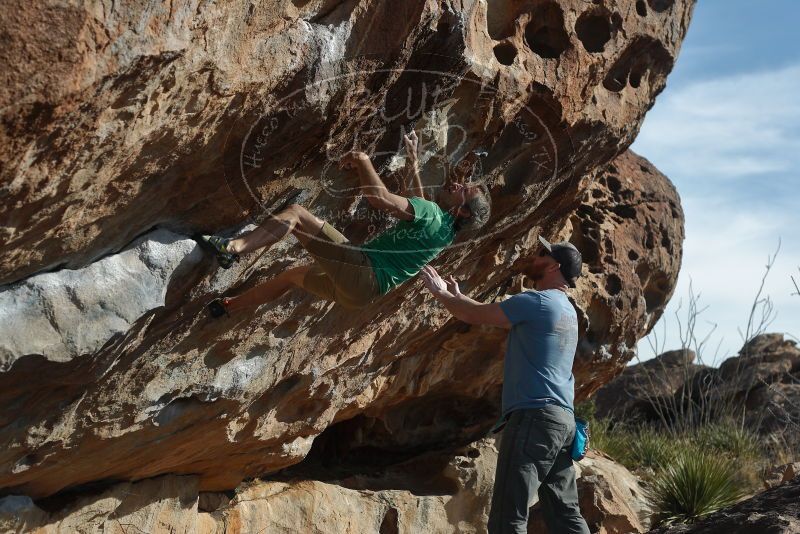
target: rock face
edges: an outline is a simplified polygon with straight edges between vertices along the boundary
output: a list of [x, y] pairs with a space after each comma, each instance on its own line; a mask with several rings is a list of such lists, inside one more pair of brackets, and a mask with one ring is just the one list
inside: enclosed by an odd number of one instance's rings
[[105, 532], [124, 533], [132, 528], [140, 532], [172, 532], [184, 534], [192, 534], [196, 532], [198, 510], [197, 477], [168, 475], [134, 483], [128, 482], [118, 484], [100, 494], [84, 496], [58, 512], [49, 515], [30, 501], [16, 497], [6, 497], [0, 504], [0, 527], [5, 532], [26, 532], [35, 531], [42, 534], [78, 532]]
[[[208, 294], [227, 288], [235, 274], [197, 265], [200, 252], [188, 241], [160, 230], [119, 253], [88, 266], [102, 276], [67, 270], [37, 275], [4, 290], [9, 329], [3, 345], [6, 370], [2, 377], [5, 412], [3, 485], [10, 491], [41, 497], [70, 486], [106, 478], [142, 478], [170, 472], [205, 473], [200, 482], [203, 490], [231, 489], [244, 477], [275, 471], [304, 459], [314, 442], [317, 451], [356, 466], [378, 452], [400, 458], [441, 443], [467, 442], [484, 433], [498, 415], [505, 330], [466, 326], [450, 319], [416, 286], [405, 289], [424, 314], [395, 316], [391, 307], [404, 307], [400, 296], [391, 296], [372, 308], [353, 314], [295, 292], [248, 315], [211, 323], [202, 310]], [[597, 387], [601, 368], [612, 375], [614, 365], [624, 365], [625, 350], [612, 359], [607, 351], [591, 352], [588, 337], [610, 339], [591, 319], [599, 304], [616, 313], [596, 316], [620, 329], [626, 320], [638, 326], [632, 338], [643, 335], [650, 319], [641, 305], [637, 317], [629, 303], [643, 300], [642, 285], [635, 283], [610, 297], [594, 288], [602, 273], [591, 273], [582, 282], [574, 301], [582, 312], [583, 350], [576, 361], [576, 373], [583, 389]], [[48, 339], [34, 335], [44, 310], [51, 310]], [[608, 272], [636, 272], [631, 259], [607, 264]], [[639, 261], [656, 263], [657, 259], [642, 246]], [[591, 213], [602, 213], [603, 205], [595, 200]], [[262, 281], [269, 274], [259, 271], [252, 278]], [[668, 282], [674, 285], [677, 265]], [[639, 159], [625, 154], [624, 162]], [[581, 214], [569, 224], [580, 224]]]
[[696, 356], [693, 350], [680, 349], [666, 352], [650, 360], [634, 365], [626, 367], [621, 374], [598, 390], [594, 397], [597, 417], [624, 420], [636, 418], [655, 419], [659, 416], [655, 407], [665, 405], [672, 396], [701, 369], [706, 367], [694, 363]]
[[666, 412], [684, 405], [684, 409], [701, 406], [718, 407], [722, 415], [745, 414], [747, 426], [763, 433], [780, 433], [791, 439], [789, 443], [796, 443], [800, 414], [800, 351], [793, 340], [785, 340], [783, 334], [762, 334], [747, 342], [736, 356], [726, 359], [717, 369], [694, 364], [694, 354], [690, 351], [671, 351], [649, 361], [626, 368], [620, 376], [600, 389], [596, 396], [597, 416], [619, 418], [635, 415], [652, 420], [659, 420], [657, 405]]
[[38, 353], [53, 362], [67, 362], [77, 357], [96, 352], [113, 336], [126, 333], [142, 315], [150, 310], [164, 306], [167, 294], [179, 293], [181, 281], [203, 258], [194, 241], [165, 230], [157, 230], [137, 240], [122, 252], [102, 259], [80, 270], [65, 270], [33, 276], [15, 285], [13, 289], [0, 292], [0, 338], [5, 340], [0, 349], [0, 368], [10, 367], [18, 358]]
[[672, 296], [682, 258], [682, 243], [684, 238], [683, 213], [675, 187], [646, 160], [628, 151], [613, 161], [588, 188], [583, 204], [571, 215], [562, 233], [580, 249], [585, 263], [580, 295], [575, 299], [582, 312], [585, 325], [578, 350], [576, 374], [576, 398], [585, 398], [622, 371], [625, 363], [632, 359], [637, 341], [650, 331], [663, 313], [664, 304]]
[[194, 476], [199, 492], [231, 490], [244, 478], [269, 474], [321, 454], [344, 465], [402, 461], [436, 447], [461, 446], [481, 437], [498, 416], [505, 331], [454, 322], [412, 279], [364, 311], [350, 312], [295, 290], [252, 312], [212, 323], [205, 314], [206, 303], [225, 290], [248, 288], [309, 257], [290, 239], [225, 271], [203, 258], [187, 237], [199, 230], [242, 232], [286, 202], [300, 202], [357, 241], [386, 226], [353, 191], [354, 178], [336, 171], [335, 159], [354, 146], [370, 152], [382, 174], [396, 180], [402, 160], [396, 154], [402, 128], [415, 127], [420, 133], [424, 184], [435, 189], [472, 149], [489, 151], [481, 166], [467, 170], [488, 184], [494, 205], [490, 222], [479, 234], [462, 236], [433, 265], [462, 281], [462, 291], [481, 301], [497, 301], [525, 285], [514, 263], [536, 252], [536, 236], [567, 237], [585, 252], [588, 273], [572, 296], [581, 318], [582, 341], [575, 368], [580, 398], [622, 369], [637, 339], [652, 326], [672, 293], [680, 262], [683, 219], [676, 191], [646, 160], [625, 152], [675, 61], [694, 2], [618, 2], [607, 7], [576, 0], [532, 2], [427, 2], [309, 1], [211, 4], [190, 2], [48, 6], [20, 1], [8, 6], [0, 25], [3, 49], [0, 227], [3, 335], [0, 345], [0, 492], [42, 498], [84, 484], [146, 479], [166, 474]]
[[[355, 199], [331, 193], [345, 187], [341, 176], [326, 173], [329, 160], [355, 145], [386, 158], [398, 148], [400, 126], [426, 125], [437, 139], [422, 138], [428, 155], [438, 154], [454, 164], [472, 147], [491, 148], [488, 165], [498, 202], [494, 222], [499, 235], [551, 201], [566, 207], [573, 201], [577, 179], [627, 146], [671, 70], [693, 6], [692, 1], [657, 2], [668, 9], [637, 9], [633, 0], [608, 8], [571, 0], [515, 4], [500, 0], [485, 2], [404, 2], [399, 6], [379, 2], [328, 0], [208, 3], [198, 0], [159, 3], [44, 6], [16, 0], [7, 6], [2, 23], [4, 77], [0, 97], [3, 121], [0, 155], [4, 199], [2, 210], [4, 254], [0, 263], [0, 283], [14, 282], [40, 270], [81, 267], [106, 253], [120, 249], [156, 225], [174, 230], [234, 226], [261, 205], [269, 205], [290, 186], [306, 189], [311, 207], [348, 211]], [[435, 184], [442, 158], [427, 159], [426, 176]], [[529, 224], [554, 229], [539, 216]]]
[[759, 532], [774, 534], [800, 534], [800, 475], [788, 483], [764, 491], [748, 499], [715, 513], [692, 525], [657, 529], [650, 532], [656, 534], [747, 534]]
[[[337, 479], [332, 471], [316, 469], [316, 474], [326, 480], [295, 478], [245, 483], [230, 493], [197, 493], [198, 477], [166, 475], [140, 482], [117, 484], [101, 492], [58, 503], [46, 502], [48, 506], [58, 505], [58, 512], [48, 513], [26, 498], [8, 497], [0, 500], [0, 528], [4, 531], [35, 531], [45, 534], [97, 529], [106, 532], [142, 531], [147, 532], [225, 533], [300, 532], [332, 534], [447, 532], [484, 533], [491, 502], [498, 443], [491, 436], [454, 450], [430, 452], [394, 466]], [[637, 513], [642, 513], [641, 487], [637, 478], [623, 467], [600, 455], [591, 452], [577, 467], [582, 510], [592, 526], [592, 532], [644, 532]], [[529, 523], [529, 532], [541, 532], [538, 509], [534, 504]]]

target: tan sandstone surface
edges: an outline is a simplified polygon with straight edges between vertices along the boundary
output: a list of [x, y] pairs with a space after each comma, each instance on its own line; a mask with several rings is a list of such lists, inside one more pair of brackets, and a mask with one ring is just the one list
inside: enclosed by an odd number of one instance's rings
[[[572, 295], [580, 317], [581, 339], [575, 370], [580, 399], [622, 370], [636, 343], [659, 317], [674, 288], [682, 254], [683, 218], [676, 189], [649, 162], [627, 151], [674, 63], [694, 5], [693, 1], [419, 1], [397, 2], [312, 0], [210, 3], [191, 0], [166, 3], [14, 3], [2, 19], [0, 166], [0, 407], [0, 494], [43, 498], [71, 488], [110, 487], [166, 475], [190, 477], [200, 492], [233, 490], [245, 478], [270, 475], [320, 452], [345, 466], [399, 462], [441, 447], [460, 447], [482, 438], [499, 414], [504, 331], [455, 322], [412, 279], [369, 307], [355, 313], [295, 291], [250, 313], [210, 322], [204, 307], [215, 295], [255, 284], [309, 259], [294, 238], [222, 271], [190, 238], [197, 231], [241, 232], [287, 201], [301, 203], [358, 242], [386, 225], [353, 190], [355, 177], [336, 171], [336, 159], [351, 147], [365, 149], [394, 187], [401, 167], [400, 132], [413, 126], [420, 134], [424, 184], [434, 189], [474, 149], [489, 153], [473, 171], [492, 191], [493, 215], [482, 232], [461, 237], [432, 264], [461, 281], [462, 291], [483, 302], [500, 300], [526, 286], [514, 264], [536, 251], [537, 236], [570, 238], [585, 254], [585, 275]], [[160, 511], [151, 508], [135, 521], [158, 521]], [[164, 507], [192, 511], [177, 495]]]
[[[154, 533], [162, 532], [207, 534], [306, 533], [323, 534], [484, 532], [490, 506], [498, 443], [491, 437], [452, 451], [432, 452], [393, 467], [378, 477], [361, 475], [335, 480], [290, 479], [285, 481], [251, 481], [228, 493], [198, 493], [196, 477], [167, 475], [132, 483], [126, 482], [63, 504], [58, 512], [48, 513], [25, 498], [0, 504], [0, 529], [41, 534], [64, 534], [78, 531], [89, 532], [125, 533], [132, 531]], [[618, 533], [644, 532], [643, 520], [647, 512], [641, 484], [629, 471], [598, 453], [591, 452], [577, 467], [582, 509], [593, 532]], [[529, 532], [542, 532], [543, 525], [534, 500]]]

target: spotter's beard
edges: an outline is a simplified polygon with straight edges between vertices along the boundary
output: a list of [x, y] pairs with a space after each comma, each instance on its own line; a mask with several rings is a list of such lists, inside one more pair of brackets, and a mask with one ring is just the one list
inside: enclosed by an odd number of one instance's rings
[[524, 264], [521, 269], [521, 272], [535, 282], [540, 280], [544, 277], [545, 269], [545, 265], [542, 265], [542, 263], [535, 260], [535, 261]]

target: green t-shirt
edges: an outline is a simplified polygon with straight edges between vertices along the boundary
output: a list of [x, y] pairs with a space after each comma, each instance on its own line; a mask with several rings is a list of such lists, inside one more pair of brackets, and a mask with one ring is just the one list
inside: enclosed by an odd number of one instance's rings
[[434, 202], [418, 197], [410, 197], [409, 201], [414, 210], [414, 219], [410, 221], [402, 220], [361, 247], [370, 259], [382, 294], [386, 294], [390, 289], [417, 274], [421, 268], [433, 259], [448, 245], [452, 242], [455, 236], [453, 216], [443, 210]]

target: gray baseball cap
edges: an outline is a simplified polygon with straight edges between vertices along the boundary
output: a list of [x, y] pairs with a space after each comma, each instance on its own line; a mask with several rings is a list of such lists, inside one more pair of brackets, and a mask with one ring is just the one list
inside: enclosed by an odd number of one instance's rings
[[550, 242], [540, 235], [539, 240], [552, 257], [560, 264], [560, 270], [570, 287], [576, 287], [575, 280], [581, 275], [582, 265], [582, 255], [574, 245], [566, 241], [551, 244]]

